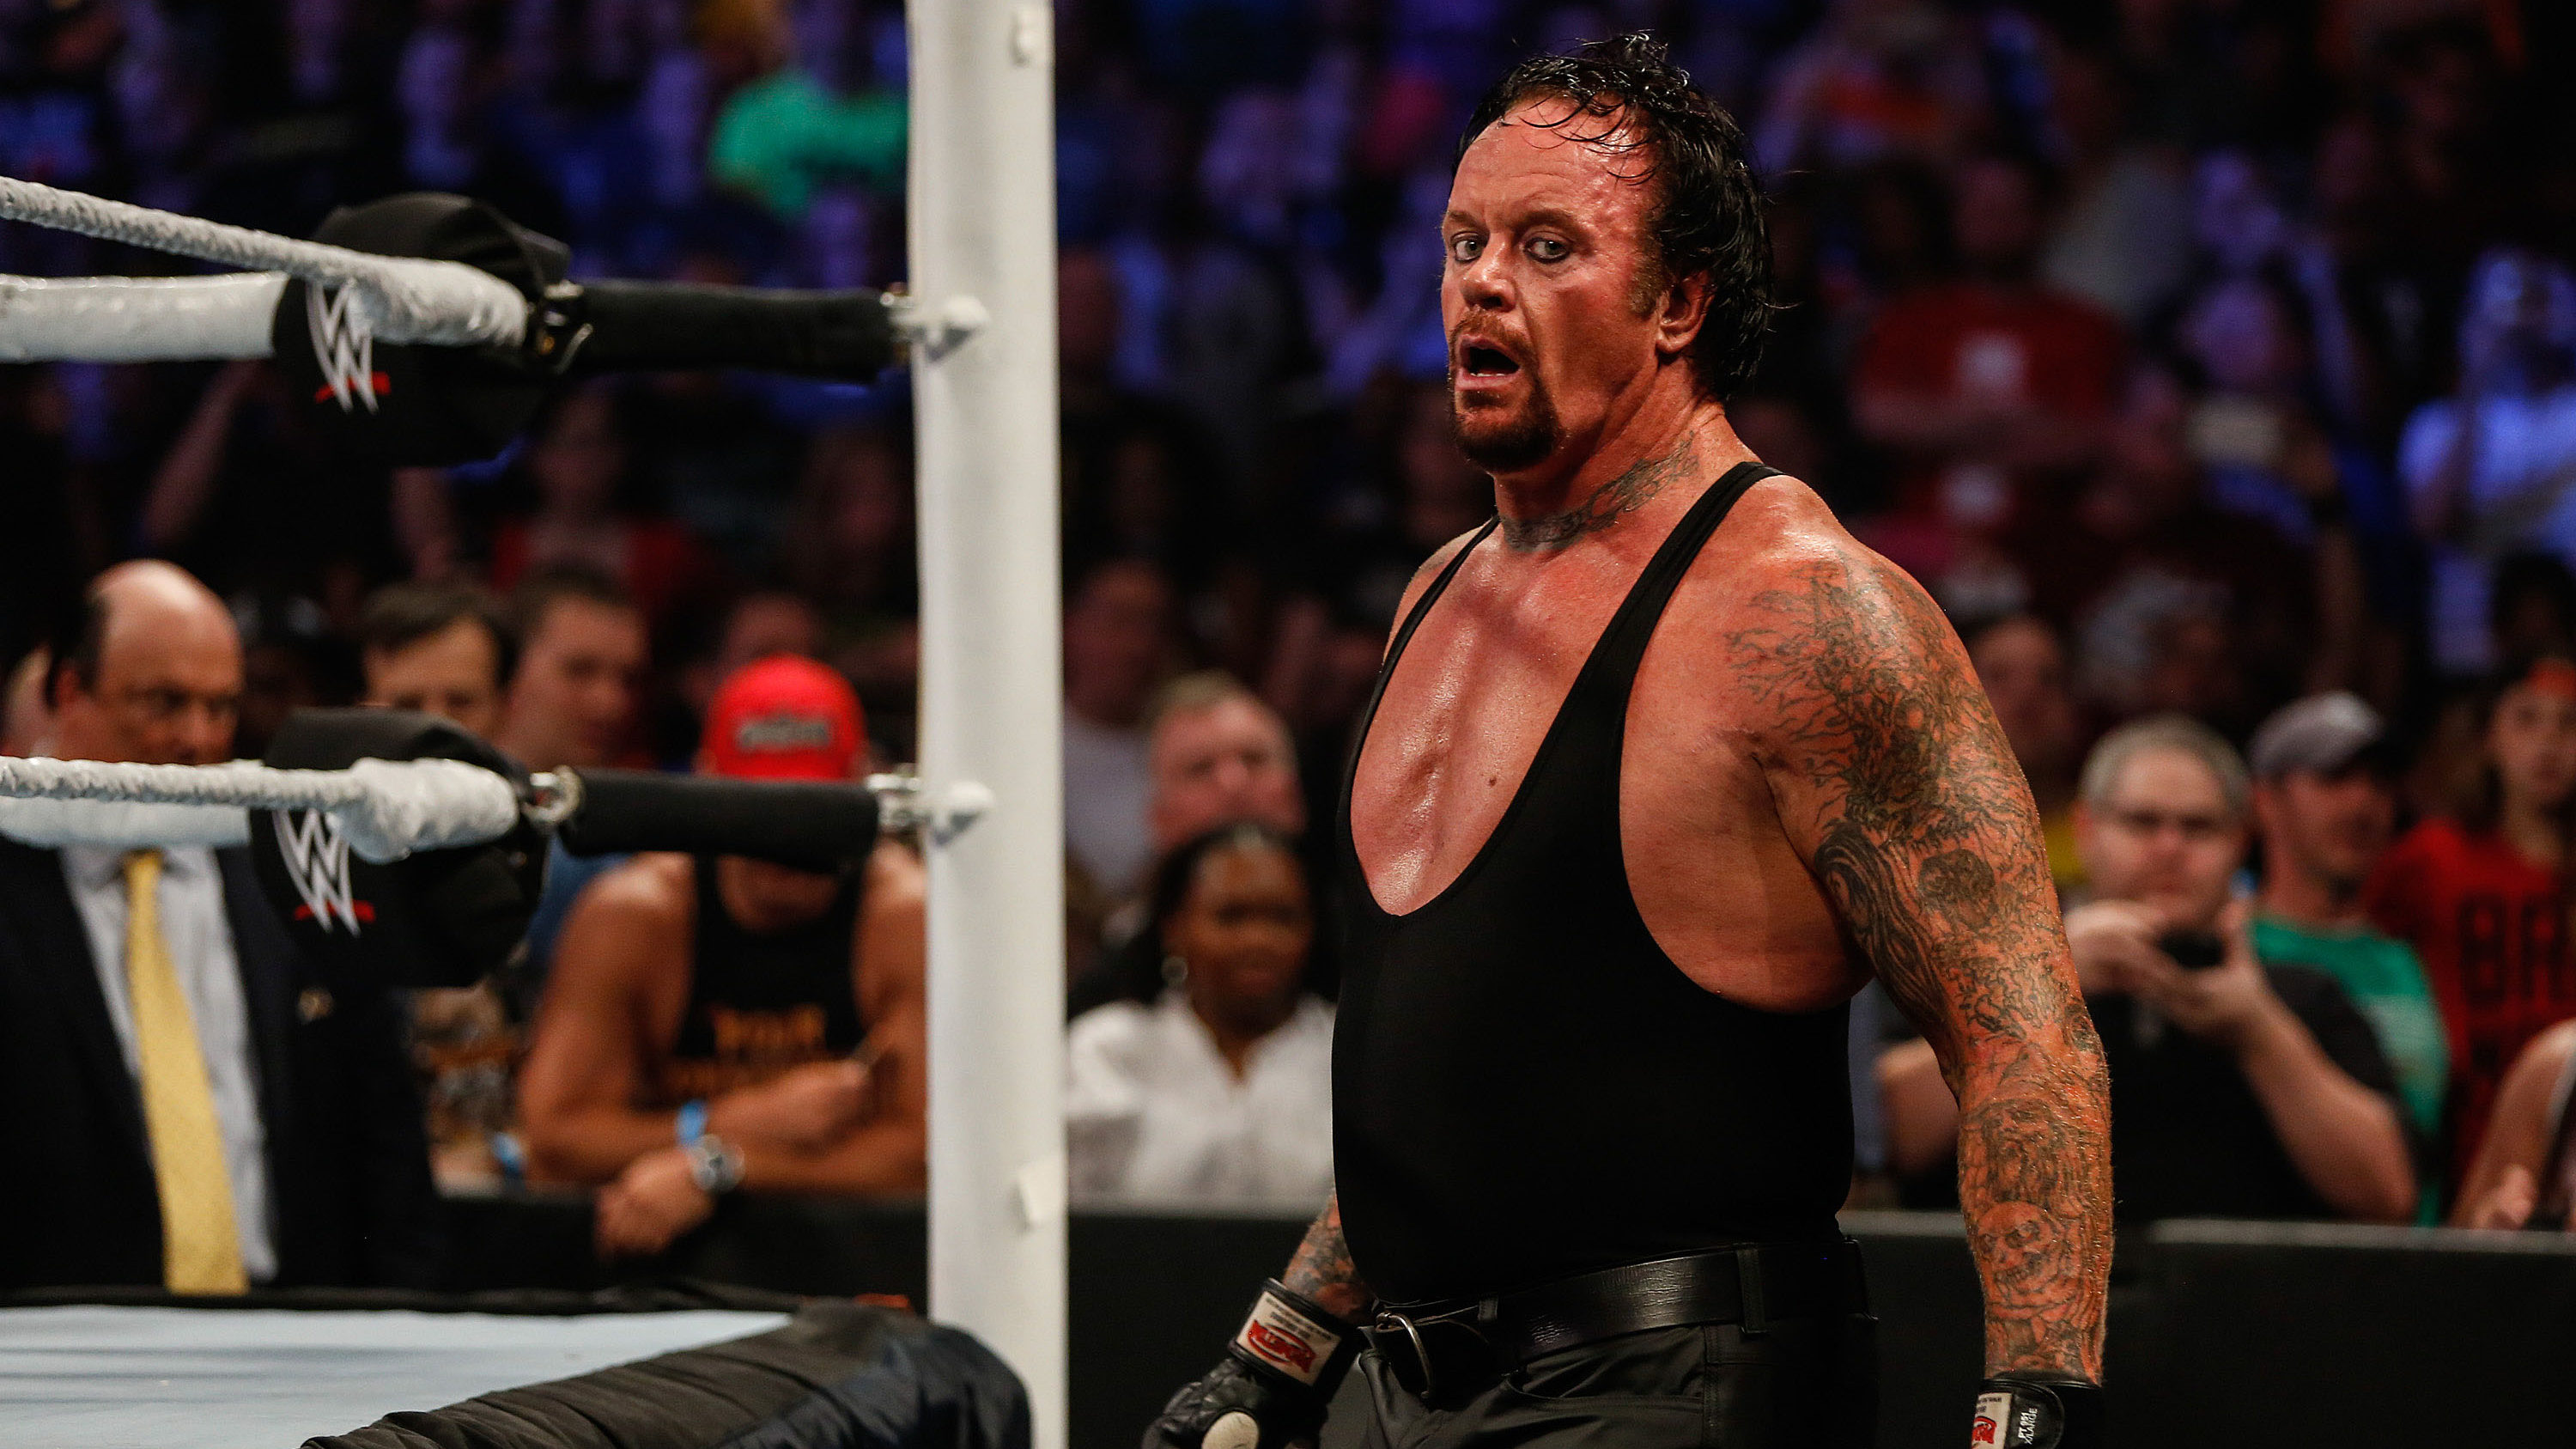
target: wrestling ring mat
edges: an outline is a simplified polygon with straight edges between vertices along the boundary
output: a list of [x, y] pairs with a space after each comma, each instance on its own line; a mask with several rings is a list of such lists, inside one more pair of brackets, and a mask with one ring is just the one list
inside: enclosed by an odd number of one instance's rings
[[873, 1304], [721, 1290], [455, 1295], [263, 1292], [217, 1306], [136, 1293], [130, 1302], [36, 1302], [0, 1309], [0, 1442], [32, 1449], [720, 1449], [1019, 1449], [1029, 1443], [1029, 1410], [1018, 1379], [972, 1336]]

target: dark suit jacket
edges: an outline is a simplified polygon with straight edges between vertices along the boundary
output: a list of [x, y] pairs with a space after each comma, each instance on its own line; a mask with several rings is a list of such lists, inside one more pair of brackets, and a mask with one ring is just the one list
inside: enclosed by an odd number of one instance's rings
[[[278, 1285], [432, 1286], [437, 1270], [437, 1218], [417, 1091], [403, 1048], [397, 1002], [380, 988], [318, 977], [264, 900], [245, 851], [216, 852], [242, 981], [267, 1150]], [[154, 1285], [163, 1281], [159, 1207], [138, 1089], [122, 1058], [87, 939], [56, 853], [0, 841], [0, 1099], [9, 1117], [0, 1187], [0, 1290], [33, 1286]]]

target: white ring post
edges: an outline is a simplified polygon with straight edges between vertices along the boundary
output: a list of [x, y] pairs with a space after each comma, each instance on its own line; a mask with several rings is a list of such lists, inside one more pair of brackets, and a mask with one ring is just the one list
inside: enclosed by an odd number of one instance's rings
[[1052, 10], [1045, 0], [914, 0], [910, 7], [909, 308], [918, 432], [922, 643], [921, 770], [926, 798], [962, 802], [989, 788], [990, 814], [929, 843], [929, 1283], [932, 1314], [977, 1334], [1018, 1372], [1031, 1395], [1036, 1449], [1066, 1449], [1066, 1189], [1062, 1109], [1063, 943], [1058, 481], [1052, 101]]

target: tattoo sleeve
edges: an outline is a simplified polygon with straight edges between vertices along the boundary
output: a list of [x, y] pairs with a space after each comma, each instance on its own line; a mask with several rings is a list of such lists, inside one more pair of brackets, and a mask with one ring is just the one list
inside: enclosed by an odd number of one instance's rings
[[1844, 556], [1813, 563], [1756, 599], [1747, 626], [1729, 637], [1733, 662], [1773, 723], [1761, 748], [1784, 823], [1831, 900], [1847, 938], [1934, 1047], [1959, 1106], [1960, 1197], [1986, 1300], [1988, 1369], [2099, 1373], [2111, 1233], [2108, 1089], [2100, 1048], [2073, 973], [2030, 790], [1954, 636], [1930, 599], [1909, 579], [1874, 559]]
[[1313, 1222], [1280, 1281], [1289, 1289], [1314, 1300], [1349, 1320], [1357, 1322], [1375, 1296], [1360, 1282], [1343, 1234], [1336, 1195]]

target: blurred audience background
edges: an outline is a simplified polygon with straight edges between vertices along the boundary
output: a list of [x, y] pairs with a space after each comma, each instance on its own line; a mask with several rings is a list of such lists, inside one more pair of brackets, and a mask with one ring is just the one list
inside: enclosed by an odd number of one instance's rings
[[[1855, 531], [1924, 580], [1961, 630], [2033, 786], [2070, 904], [2116, 889], [2084, 842], [2086, 751], [2131, 720], [2178, 715], [2255, 758], [2245, 785], [2208, 789], [2226, 859], [2189, 925], [2221, 936], [2231, 999], [2274, 1047], [2291, 1038], [2262, 970], [2301, 972], [2298, 1016], [2353, 1090], [2326, 1083], [2369, 1149], [2325, 1175], [2261, 1113], [2230, 1114], [2279, 1209], [2394, 1216], [2386, 1146], [2403, 1141], [2431, 1212], [2451, 1212], [2513, 1063], [2576, 1006], [2564, 939], [2576, 723], [2576, 11], [2535, 0], [1057, 0], [1069, 980], [1095, 1046], [1196, 1030], [1197, 1067], [1249, 1100], [1333, 987], [1329, 932], [1298, 948], [1299, 993], [1230, 968], [1171, 978], [1171, 933], [1215, 906], [1150, 898], [1191, 842], [1249, 821], [1310, 867], [1397, 598], [1415, 564], [1491, 508], [1485, 482], [1449, 445], [1436, 300], [1437, 219], [1461, 120], [1512, 57], [1620, 28], [1652, 27], [1749, 127], [1768, 193], [1779, 310], [1762, 371], [1729, 411], [1762, 456], [1814, 483]], [[382, 701], [454, 713], [529, 764], [689, 765], [719, 683], [761, 657], [798, 654], [838, 672], [866, 710], [868, 767], [912, 759], [918, 661], [909, 400], [899, 372], [866, 384], [671, 373], [570, 392], [500, 458], [456, 469], [366, 470], [331, 454], [273, 368], [173, 365], [0, 367], [17, 524], [0, 537], [1, 742], [32, 751], [54, 741], [43, 646], [100, 570], [142, 556], [186, 566], [222, 599], [243, 645], [235, 751], [253, 754], [295, 705]], [[904, 19], [893, 0], [0, 0], [0, 172], [301, 236], [334, 207], [412, 188], [470, 192], [571, 246], [576, 274], [809, 286], [886, 285], [904, 278]], [[510, 1171], [508, 1087], [490, 1080], [540, 1011], [556, 934], [604, 863], [559, 859], [527, 968], [483, 995], [416, 1002], [416, 1042], [457, 1179]], [[0, 227], [0, 272], [163, 273], [172, 260], [14, 224]], [[2267, 753], [2257, 727], [2317, 695], [2339, 699], [2326, 723]], [[2156, 1051], [2180, 1051], [2203, 1007], [2174, 997]], [[1259, 874], [1231, 847], [1191, 892]], [[1101, 1189], [1162, 1190], [1136, 1154]], [[2121, 937], [2161, 990], [2155, 931]], [[1918, 1163], [1939, 1135], [1863, 1153]]]

